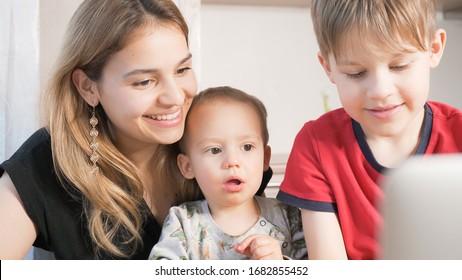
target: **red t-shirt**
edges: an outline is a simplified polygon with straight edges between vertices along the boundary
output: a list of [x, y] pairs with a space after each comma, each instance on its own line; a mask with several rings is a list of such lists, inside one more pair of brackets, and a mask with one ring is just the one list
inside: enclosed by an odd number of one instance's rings
[[[377, 206], [383, 195], [382, 189], [378, 185], [388, 169], [380, 165], [375, 159], [365, 139], [361, 126], [355, 121], [341, 108], [325, 114], [316, 120], [307, 122], [300, 131], [295, 139], [294, 143], [287, 165], [284, 179], [281, 185], [277, 198], [286, 203], [305, 209], [317, 211], [337, 212], [347, 253], [349, 259], [375, 259], [380, 252], [377, 235], [382, 225], [382, 219]], [[437, 102], [427, 102], [425, 108], [426, 114], [422, 137], [419, 143], [416, 154], [452, 153], [462, 152], [462, 111]]]

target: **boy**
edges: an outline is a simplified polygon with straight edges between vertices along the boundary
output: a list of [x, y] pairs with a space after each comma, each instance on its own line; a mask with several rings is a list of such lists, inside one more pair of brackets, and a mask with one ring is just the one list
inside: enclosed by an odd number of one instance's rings
[[288, 162], [284, 179], [277, 197], [281, 201], [302, 208], [302, 221], [310, 259], [375, 259], [379, 253], [377, 236], [383, 221], [376, 206], [384, 194], [379, 186], [380, 180], [389, 169], [397, 167], [406, 158], [416, 154], [457, 153], [462, 151], [462, 115], [460, 111], [438, 102], [427, 102], [430, 70], [438, 65], [442, 56], [446, 40], [445, 30], [435, 28], [435, 3], [431, 0], [408, 1], [394, 0], [371, 0], [355, 1], [333, 0], [313, 0], [311, 7], [312, 19], [320, 50], [318, 58], [330, 81], [336, 85], [343, 108], [327, 113], [316, 120], [306, 123], [296, 137]]

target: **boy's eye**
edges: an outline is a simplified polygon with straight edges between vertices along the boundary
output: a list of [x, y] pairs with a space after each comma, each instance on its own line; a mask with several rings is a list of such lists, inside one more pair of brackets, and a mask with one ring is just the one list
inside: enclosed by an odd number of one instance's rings
[[397, 71], [403, 70], [407, 68], [409, 66], [407, 65], [401, 65], [397, 66], [391, 66], [390, 69]]
[[350, 78], [354, 79], [356, 78], [360, 78], [364, 76], [366, 72], [367, 71], [360, 71], [362, 72], [350, 73], [346, 73], [347, 77]]

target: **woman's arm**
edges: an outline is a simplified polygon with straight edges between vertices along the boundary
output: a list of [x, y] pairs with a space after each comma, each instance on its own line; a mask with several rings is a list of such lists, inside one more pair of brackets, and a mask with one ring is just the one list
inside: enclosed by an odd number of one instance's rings
[[0, 178], [0, 259], [23, 259], [32, 245], [37, 236], [37, 232], [33, 222], [27, 214], [15, 187], [8, 174], [5, 172]]
[[308, 255], [308, 259], [347, 259], [347, 256], [342, 234], [336, 213], [328, 212], [321, 212], [302, 209], [302, 221], [305, 239], [307, 245]]

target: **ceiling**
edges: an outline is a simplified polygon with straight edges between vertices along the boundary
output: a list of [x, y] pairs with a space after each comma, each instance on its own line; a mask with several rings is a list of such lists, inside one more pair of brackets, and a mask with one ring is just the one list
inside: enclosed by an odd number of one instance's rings
[[[309, 0], [202, 0], [201, 2], [204, 4], [211, 4], [234, 5], [246, 5], [269, 6], [277, 6], [300, 7], [308, 7], [310, 2]], [[445, 17], [462, 19], [462, 0], [436, 0], [439, 11], [440, 10], [444, 13]]]
[[234, 5], [247, 5], [268, 6], [283, 6], [304, 7], [308, 7], [309, 5], [310, 0], [202, 0], [201, 3], [204, 4], [211, 4]]

